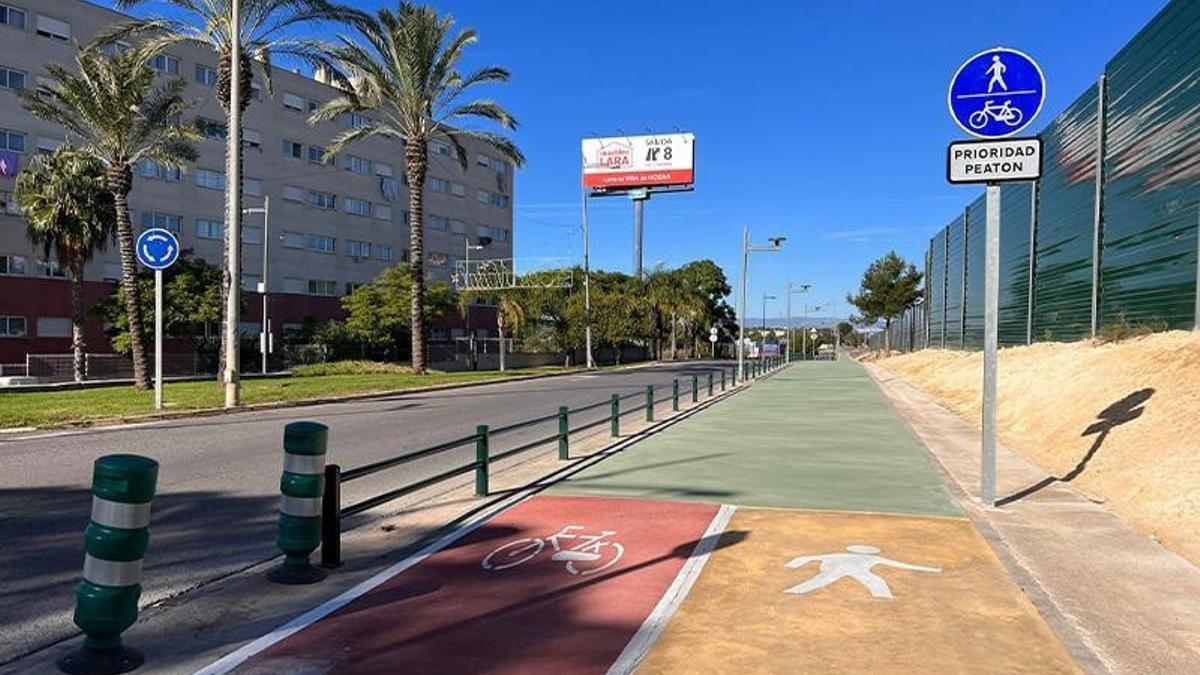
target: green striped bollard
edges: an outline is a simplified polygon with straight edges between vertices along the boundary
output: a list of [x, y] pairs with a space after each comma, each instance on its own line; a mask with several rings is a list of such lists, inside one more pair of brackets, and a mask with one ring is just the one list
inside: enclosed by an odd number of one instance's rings
[[489, 495], [490, 436], [488, 425], [477, 425], [476, 435], [475, 494], [478, 498]]
[[312, 565], [309, 557], [320, 543], [322, 497], [324, 489], [324, 473], [328, 436], [328, 426], [314, 421], [300, 421], [287, 424], [284, 430], [284, 459], [280, 485], [282, 494], [276, 542], [285, 555], [284, 563], [266, 575], [273, 582], [285, 584], [307, 584], [317, 582], [325, 578], [326, 572]]
[[152, 500], [155, 494], [159, 464], [154, 459], [130, 454], [117, 454], [100, 457], [94, 462], [92, 486], [93, 496], [91, 518], [85, 532], [85, 559], [82, 579], [76, 590], [76, 604], [73, 621], [86, 634], [83, 647], [57, 660], [59, 669], [67, 673], [124, 673], [138, 668], [145, 661], [141, 653], [122, 644], [121, 634], [136, 621], [141, 590], [143, 558], [149, 542], [148, 527]]
[[679, 382], [677, 378], [673, 380], [673, 386], [672, 405], [673, 411], [679, 411]]
[[691, 393], [692, 403], [694, 404], [698, 402], [698, 376], [695, 374], [693, 374], [691, 379], [692, 379]]
[[559, 434], [558, 443], [558, 457], [561, 461], [569, 459], [569, 407], [560, 405], [558, 413]]
[[646, 413], [645, 418], [647, 422], [654, 422], [654, 390], [653, 385], [648, 385], [646, 389]]
[[617, 438], [620, 434], [620, 398], [618, 394], [614, 393], [611, 397], [611, 408], [610, 413], [611, 437]]

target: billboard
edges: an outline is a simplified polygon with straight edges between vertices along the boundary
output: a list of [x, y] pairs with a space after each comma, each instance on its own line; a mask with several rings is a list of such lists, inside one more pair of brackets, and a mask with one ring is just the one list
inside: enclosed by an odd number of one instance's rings
[[694, 181], [694, 133], [676, 133], [670, 134], [584, 139], [582, 143], [583, 159], [583, 186], [597, 190], [612, 190], [691, 185]]

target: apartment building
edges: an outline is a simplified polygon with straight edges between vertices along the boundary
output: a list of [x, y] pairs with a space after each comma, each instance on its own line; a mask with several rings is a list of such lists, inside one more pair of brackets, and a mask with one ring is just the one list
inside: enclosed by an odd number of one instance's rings
[[[260, 214], [244, 218], [243, 288], [252, 312], [242, 330], [257, 334], [264, 249], [268, 258], [271, 327], [275, 337], [309, 319], [341, 317], [340, 297], [408, 257], [409, 217], [402, 153], [394, 142], [369, 139], [328, 161], [321, 159], [327, 142], [340, 131], [364, 120], [355, 116], [315, 126], [307, 125], [308, 114], [337, 92], [328, 84], [302, 74], [276, 68], [270, 94], [256, 76], [252, 104], [244, 116], [244, 208], [258, 207], [270, 199], [269, 236]], [[70, 307], [68, 282], [52, 260], [29, 243], [13, 197], [15, 174], [38, 153], [50, 152], [67, 138], [64, 130], [26, 114], [14, 90], [46, 87], [46, 63], [72, 65], [77, 43], [86, 43], [105, 27], [132, 18], [81, 0], [0, 0], [0, 175], [0, 284], [0, 364], [24, 362], [26, 353], [64, 353], [70, 350]], [[201, 156], [195, 163], [176, 171], [147, 161], [137, 167], [130, 201], [135, 230], [161, 226], [176, 232], [184, 249], [220, 265], [223, 238], [226, 128], [215, 94], [216, 54], [182, 45], [159, 56], [154, 66], [164, 78], [186, 78], [187, 96], [197, 102], [190, 112], [202, 120], [207, 137], [197, 145]], [[449, 281], [455, 262], [462, 258], [466, 244], [487, 236], [491, 243], [470, 257], [505, 258], [513, 256], [513, 169], [490, 144], [469, 144], [469, 165], [464, 172], [449, 145], [432, 145], [425, 203], [425, 267], [431, 280]], [[115, 245], [97, 255], [85, 272], [89, 302], [109, 294], [121, 271]], [[89, 351], [108, 351], [108, 344], [96, 320], [86, 330]]]

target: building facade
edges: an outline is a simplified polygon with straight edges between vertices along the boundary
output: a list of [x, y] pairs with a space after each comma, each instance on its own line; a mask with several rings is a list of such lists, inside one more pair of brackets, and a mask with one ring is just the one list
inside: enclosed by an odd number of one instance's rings
[[[357, 144], [328, 162], [321, 159], [327, 142], [339, 132], [363, 121], [355, 116], [311, 127], [306, 121], [311, 111], [336, 95], [336, 88], [305, 75], [275, 68], [271, 93], [256, 75], [252, 102], [244, 116], [244, 208], [258, 208], [270, 200], [270, 224], [265, 234], [262, 214], [247, 214], [243, 221], [243, 288], [250, 311], [243, 314], [243, 332], [260, 332], [258, 283], [265, 281], [270, 300], [270, 326], [276, 338], [310, 318], [319, 320], [342, 317], [340, 297], [408, 257], [410, 227], [402, 150], [396, 142], [372, 139]], [[7, 166], [0, 176], [0, 364], [24, 363], [26, 355], [70, 352], [69, 284], [52, 259], [30, 244], [13, 196], [15, 174], [38, 153], [50, 152], [67, 139], [64, 130], [25, 113], [14, 90], [47, 87], [46, 63], [73, 66], [77, 43], [84, 44], [106, 27], [132, 18], [81, 0], [0, 0], [0, 156]], [[222, 261], [226, 134], [223, 111], [216, 99], [216, 54], [183, 44], [160, 55], [155, 64], [161, 79], [186, 78], [186, 96], [196, 102], [188, 115], [200, 118], [207, 137], [198, 144], [199, 160], [177, 171], [145, 161], [137, 167], [130, 201], [135, 233], [152, 226], [174, 230], [184, 249], [218, 266]], [[469, 254], [473, 258], [511, 258], [513, 247], [513, 168], [490, 144], [470, 143], [465, 171], [449, 145], [432, 144], [425, 200], [425, 268], [430, 280], [446, 282], [468, 246], [486, 237], [490, 244]], [[97, 255], [85, 272], [89, 302], [111, 293], [121, 272], [115, 244]], [[86, 328], [89, 353], [110, 350], [97, 320]], [[268, 277], [262, 278], [264, 252], [268, 259]]]

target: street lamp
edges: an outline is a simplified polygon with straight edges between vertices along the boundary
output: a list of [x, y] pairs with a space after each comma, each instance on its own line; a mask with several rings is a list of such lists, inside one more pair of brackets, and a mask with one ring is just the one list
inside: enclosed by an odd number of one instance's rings
[[760, 336], [760, 343], [759, 356], [761, 359], [764, 355], [767, 336], [767, 301], [777, 299], [776, 297], [763, 292], [762, 301], [762, 332]]
[[810, 284], [801, 284], [795, 287], [789, 282], [787, 294], [787, 348], [786, 361], [790, 363], [790, 358], [793, 335], [791, 304], [791, 298], [793, 294], [806, 294], [811, 286]]
[[267, 290], [268, 278], [269, 224], [270, 205], [269, 196], [264, 196], [263, 207], [242, 208], [242, 215], [251, 215], [262, 214], [264, 218], [263, 236], [262, 243], [263, 248], [262, 275], [257, 290], [262, 296], [262, 312], [260, 341], [261, 363], [261, 370], [264, 375], [268, 372], [268, 353], [270, 342], [270, 337], [268, 313], [268, 299]]
[[[466, 279], [466, 286], [470, 287], [470, 255], [471, 250], [482, 251], [493, 241], [490, 237], [482, 236], [478, 238], [478, 244], [471, 244], [470, 236], [464, 236], [464, 263]], [[470, 350], [469, 361], [472, 370], [477, 370], [477, 365], [475, 342], [475, 338], [472, 325], [472, 310], [471, 303], [467, 303], [465, 310], [465, 319], [469, 350]]]
[[747, 285], [749, 252], [779, 252], [782, 248], [782, 244], [786, 237], [774, 237], [768, 238], [769, 245], [757, 245], [751, 244], [749, 226], [744, 227], [742, 252], [743, 256], [743, 261], [739, 316], [739, 334], [737, 354], [738, 358], [738, 377], [744, 382], [745, 376], [745, 358], [744, 351], [746, 314], [747, 308]]

